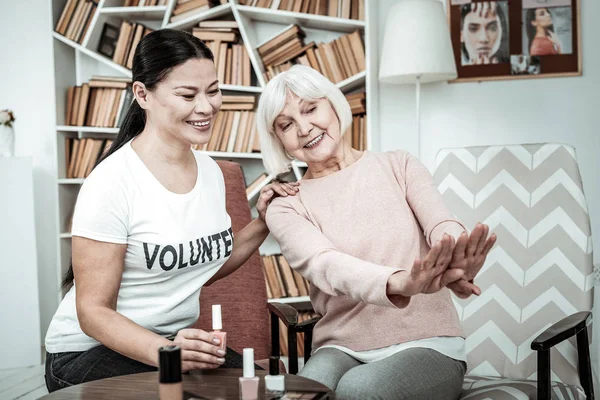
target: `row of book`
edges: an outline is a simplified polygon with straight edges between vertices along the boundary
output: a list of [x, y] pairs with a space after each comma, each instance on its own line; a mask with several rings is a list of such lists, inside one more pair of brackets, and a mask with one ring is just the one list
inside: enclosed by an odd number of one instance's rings
[[115, 127], [119, 126], [125, 115], [133, 98], [133, 92], [129, 89], [130, 81], [126, 78], [93, 76], [91, 80], [81, 85], [73, 86], [69, 87], [67, 91], [65, 125], [78, 126], [105, 127]]
[[260, 152], [260, 141], [255, 126], [255, 112], [249, 107], [250, 103], [244, 103], [238, 102], [246, 97], [255, 98], [252, 96], [223, 96], [224, 101], [220, 111], [216, 116], [213, 121], [211, 136], [208, 143], [200, 147], [195, 145], [198, 150], [244, 153]]
[[100, 158], [110, 147], [112, 143], [112, 139], [105, 139], [83, 138], [81, 139], [69, 137], [65, 139], [65, 158], [66, 178], [86, 178], [91, 172], [96, 163]]
[[[99, 50], [103, 55], [112, 56], [112, 61], [131, 70], [133, 65], [133, 60], [136, 48], [143, 37], [154, 30], [139, 23], [123, 20], [120, 27], [118, 37], [115, 42], [112, 53], [106, 53]], [[101, 40], [100, 45], [105, 45], [105, 41]]]
[[[280, 352], [280, 356], [289, 356], [288, 345], [288, 337], [287, 328], [282, 321], [279, 321]], [[299, 358], [304, 356], [304, 333], [298, 333], [297, 336], [297, 350]], [[305, 311], [303, 312], [299, 312], [298, 317], [298, 322], [303, 322], [311, 319], [319, 315], [313, 312]]]
[[138, 7], [151, 6], [163, 6], [168, 4], [168, 0], [124, 0], [123, 6], [126, 7], [133, 7], [140, 6]]
[[69, 39], [81, 44], [88, 30], [98, 6], [97, 2], [93, 0], [68, 0], [55, 27], [55, 31]]
[[170, 22], [173, 23], [183, 20], [201, 11], [207, 10], [214, 7], [228, 3], [227, 0], [177, 0], [170, 17]]
[[274, 254], [276, 255], [262, 256], [268, 298], [272, 299], [290, 297], [309, 296], [309, 282], [297, 272], [291, 268], [289, 264], [281, 254]]
[[251, 84], [251, 65], [250, 58], [244, 46], [240, 41], [240, 36], [237, 21], [219, 20], [213, 21], [202, 21], [192, 30], [192, 34], [202, 40], [211, 50], [214, 56], [214, 61], [219, 81], [224, 84], [250, 86]]
[[318, 71], [333, 82], [338, 83], [365, 70], [366, 66], [364, 45], [361, 35], [358, 30], [346, 35], [341, 36], [328, 43], [319, 43], [311, 42], [305, 46], [304, 41], [305, 33], [301, 27], [297, 25], [288, 26], [280, 33], [259, 46], [257, 50], [265, 67], [264, 77], [267, 82], [278, 74], [289, 69], [293, 64], [301, 64], [309, 66]]
[[364, 20], [364, 0], [240, 0], [240, 4], [251, 6], [261, 7], [276, 10], [281, 10], [327, 16], [347, 19]]

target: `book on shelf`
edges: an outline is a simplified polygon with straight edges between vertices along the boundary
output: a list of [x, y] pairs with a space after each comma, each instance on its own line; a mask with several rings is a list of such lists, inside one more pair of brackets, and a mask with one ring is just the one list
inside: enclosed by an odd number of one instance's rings
[[[288, 335], [287, 328], [282, 321], [279, 321], [280, 350], [280, 356], [289, 356], [288, 345]], [[309, 311], [298, 312], [298, 322], [300, 323], [311, 319], [318, 316], [316, 312]], [[299, 358], [304, 356], [304, 333], [297, 333], [297, 350]]]
[[66, 178], [86, 178], [90, 173], [98, 160], [110, 147], [112, 143], [112, 139], [105, 139], [83, 138], [82, 139], [67, 137], [65, 140], [65, 162]]
[[137, 7], [159, 6], [163, 6], [168, 4], [168, 0], [124, 0], [123, 6], [126, 7], [134, 7], [139, 6]]
[[264, 185], [268, 179], [268, 174], [265, 172], [263, 172], [249, 184], [248, 184], [246, 188], [246, 193], [248, 197], [255, 189]]
[[55, 27], [55, 31], [66, 38], [81, 44], [90, 26], [92, 20], [97, 10], [98, 2], [93, 0], [68, 0]]
[[[133, 59], [135, 52], [137, 46], [143, 37], [153, 31], [153, 29], [147, 27], [142, 24], [125, 20], [124, 19], [121, 23], [117, 40], [112, 53], [112, 61], [130, 70], [132, 69]], [[98, 53], [99, 52], [110, 58], [110, 53], [102, 52], [99, 45]], [[102, 37], [99, 44], [103, 44], [105, 42]]]
[[191, 16], [200, 13], [209, 9], [217, 6], [226, 4], [228, 0], [177, 0], [174, 7], [170, 18], [170, 22], [173, 23], [186, 19]]
[[364, 0], [239, 0], [240, 4], [244, 5], [271, 9], [276, 10], [304, 13], [348, 19], [360, 20], [364, 20]]
[[281, 254], [274, 254], [276, 255], [262, 256], [264, 272], [268, 298], [273, 299], [290, 297], [309, 296], [309, 282], [297, 272], [291, 268], [289, 264]]
[[130, 85], [130, 81], [119, 78], [93, 76], [88, 82], [81, 85], [73, 86], [69, 87], [67, 91], [65, 125], [76, 126], [103, 127], [117, 127], [123, 119], [133, 99], [133, 93], [129, 89]]
[[211, 50], [214, 56], [214, 61], [219, 81], [224, 84], [236, 85], [251, 86], [251, 65], [250, 58], [243, 44], [240, 40], [240, 35], [237, 22], [228, 20], [216, 20], [212, 21], [202, 21], [198, 25], [192, 29], [192, 34], [202, 40]]
[[308, 66], [318, 71], [336, 84], [364, 71], [366, 67], [364, 46], [361, 33], [357, 30], [349, 34], [343, 35], [327, 43], [317, 43], [311, 41], [308, 45], [304, 43], [305, 34], [299, 25], [290, 25], [281, 32], [258, 46], [257, 50], [265, 68], [264, 75], [265, 80], [268, 81], [278, 74], [289, 69], [293, 64], [300, 64]]

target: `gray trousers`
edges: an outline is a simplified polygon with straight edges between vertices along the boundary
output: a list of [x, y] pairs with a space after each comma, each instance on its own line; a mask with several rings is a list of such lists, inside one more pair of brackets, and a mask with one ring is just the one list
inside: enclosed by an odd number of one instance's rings
[[466, 369], [466, 363], [448, 357], [434, 350], [423, 348], [411, 348], [379, 361], [364, 364], [343, 352], [333, 348], [325, 348], [316, 352], [297, 375], [320, 382], [336, 392], [336, 400], [400, 400], [404, 399], [417, 400], [425, 399], [438, 400], [457, 400], [460, 394]]

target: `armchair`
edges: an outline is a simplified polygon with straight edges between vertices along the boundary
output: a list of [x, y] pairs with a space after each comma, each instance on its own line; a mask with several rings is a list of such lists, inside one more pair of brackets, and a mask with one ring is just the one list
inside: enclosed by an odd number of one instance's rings
[[499, 238], [475, 281], [482, 289], [482, 295], [464, 300], [453, 298], [467, 337], [468, 369], [461, 398], [472, 400], [495, 398], [512, 399], [594, 399], [588, 333], [591, 328], [591, 312], [593, 296], [593, 273], [590, 223], [574, 148], [560, 144], [528, 144], [526, 145], [490, 146], [444, 149], [437, 154], [434, 179], [447, 204], [457, 217], [471, 227], [479, 221], [487, 223]]

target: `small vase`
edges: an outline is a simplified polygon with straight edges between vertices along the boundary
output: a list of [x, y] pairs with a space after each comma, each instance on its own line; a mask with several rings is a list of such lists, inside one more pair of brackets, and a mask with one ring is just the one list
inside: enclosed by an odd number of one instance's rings
[[14, 154], [14, 133], [13, 128], [5, 125], [0, 125], [0, 157], [12, 157]]

